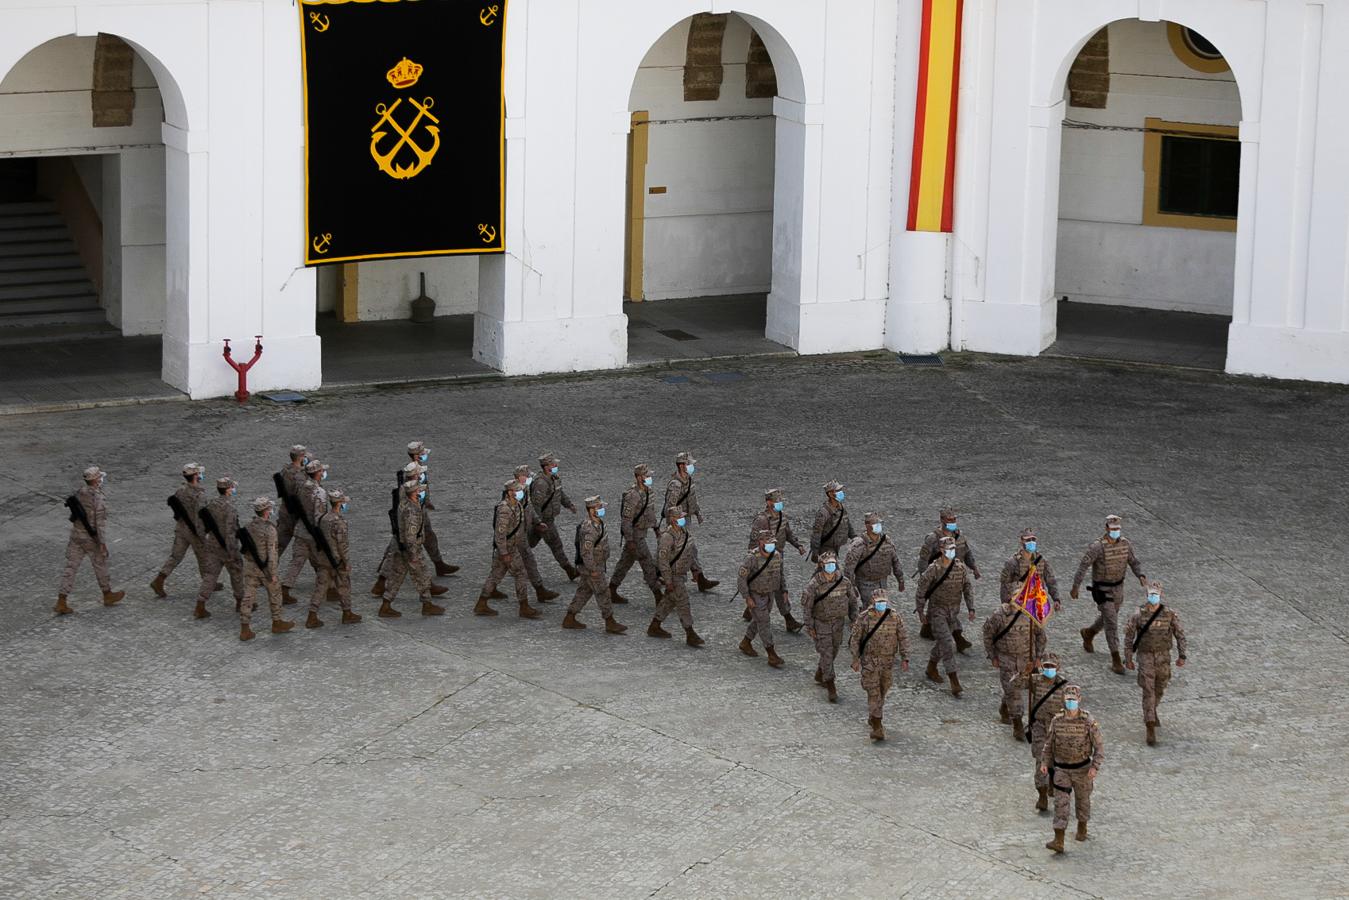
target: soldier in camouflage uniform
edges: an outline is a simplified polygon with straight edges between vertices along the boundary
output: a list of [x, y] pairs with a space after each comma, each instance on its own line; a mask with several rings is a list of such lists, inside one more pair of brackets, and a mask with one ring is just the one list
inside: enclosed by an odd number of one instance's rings
[[[522, 538], [522, 555], [525, 569], [529, 582], [534, 589], [538, 601], [542, 604], [557, 598], [560, 594], [547, 588], [544, 583], [528, 537], [537, 531], [537, 523], [529, 495], [536, 478], [528, 465], [519, 465], [514, 471], [516, 479], [525, 489], [525, 498], [521, 503], [523, 516], [524, 530]], [[505, 599], [495, 595], [492, 599]]]
[[844, 573], [856, 586], [861, 597], [868, 598], [874, 591], [886, 588], [891, 574], [897, 579], [899, 593], [905, 591], [905, 582], [896, 547], [884, 533], [883, 518], [878, 514], [873, 512], [865, 514], [863, 535], [849, 544], [844, 560]]
[[568, 608], [561, 627], [567, 629], [583, 629], [587, 626], [575, 618], [593, 596], [601, 611], [607, 634], [623, 634], [627, 628], [615, 620], [605, 577], [609, 553], [609, 543], [606, 526], [606, 507], [599, 496], [585, 497], [586, 517], [577, 527], [576, 542], [577, 565], [580, 576], [576, 593]]
[[939, 658], [949, 680], [952, 696], [959, 697], [962, 691], [959, 679], [956, 655], [955, 631], [959, 624], [960, 605], [963, 597], [971, 623], [975, 620], [973, 585], [969, 570], [959, 558], [956, 539], [944, 535], [938, 544], [939, 556], [921, 574], [916, 592], [916, 614], [924, 627], [930, 627], [935, 640], [926, 669], [926, 677], [937, 684], [943, 681], [936, 668]]
[[[696, 518], [699, 525], [703, 524], [704, 519], [701, 513], [695, 486], [692, 476], [696, 470], [696, 462], [688, 452], [679, 452], [675, 458], [676, 470], [672, 475], [667, 485], [661, 516], [663, 521], [668, 521], [670, 510], [676, 508], [683, 510], [686, 518], [690, 516]], [[709, 592], [721, 582], [706, 578], [698, 559], [696, 543], [690, 540], [689, 551], [693, 556], [691, 563], [691, 569], [700, 592]]]
[[321, 483], [328, 478], [329, 466], [317, 459], [311, 458], [305, 467], [305, 478], [295, 494], [299, 512], [295, 527], [291, 560], [282, 580], [283, 603], [289, 605], [298, 602], [290, 590], [296, 586], [300, 572], [307, 562], [316, 572], [318, 567], [317, 556], [318, 550], [313, 536], [318, 520], [328, 509], [326, 492]]
[[398, 510], [399, 548], [382, 599], [382, 603], [377, 616], [396, 619], [402, 615], [391, 606], [405, 577], [410, 575], [421, 602], [421, 615], [426, 616], [438, 616], [444, 614], [444, 608], [431, 601], [431, 577], [426, 568], [424, 557], [423, 508], [426, 492], [416, 476], [405, 480], [403, 488], [405, 495]]
[[[402, 488], [409, 479], [415, 480], [426, 494], [426, 501], [422, 506], [424, 550], [433, 562], [435, 574], [451, 574], [460, 568], [456, 566], [445, 566], [434, 561], [439, 557], [438, 543], [436, 553], [432, 555], [430, 548], [434, 533], [431, 529], [429, 514], [425, 511], [430, 504], [429, 483], [426, 468], [414, 458], [396, 474], [399, 487], [396, 491], [398, 500], [394, 508], [393, 527], [395, 533], [391, 535], [379, 568], [377, 580], [371, 589], [371, 596], [381, 597], [397, 563], [399, 552], [399, 539], [396, 533], [397, 511], [405, 494]], [[448, 588], [431, 581], [429, 591], [432, 596], [439, 596], [448, 592]], [[409, 454], [413, 454], [413, 448], [422, 448], [419, 457], [429, 456], [429, 451], [419, 442], [413, 442], [409, 447]], [[329, 600], [338, 600], [335, 589], [329, 593]]]
[[1064, 697], [1064, 710], [1056, 715], [1049, 724], [1040, 757], [1040, 772], [1049, 778], [1054, 791], [1055, 808], [1053, 824], [1054, 838], [1044, 846], [1056, 853], [1064, 853], [1064, 838], [1069, 815], [1069, 799], [1073, 795], [1077, 820], [1076, 841], [1087, 840], [1087, 825], [1090, 815], [1090, 799], [1096, 776], [1104, 760], [1103, 742], [1097, 721], [1088, 711], [1080, 707], [1081, 691], [1076, 685], [1069, 685], [1061, 690]]
[[751, 621], [739, 645], [742, 654], [752, 657], [759, 655], [751, 643], [758, 636], [766, 652], [768, 665], [779, 669], [784, 663], [775, 650], [770, 613], [774, 597], [782, 581], [782, 563], [774, 531], [765, 529], [756, 533], [754, 546], [738, 570], [738, 593], [745, 600], [747, 611], [751, 613]]
[[239, 608], [241, 624], [240, 641], [252, 640], [255, 636], [251, 629], [251, 619], [258, 588], [266, 589], [272, 618], [271, 630], [273, 634], [285, 633], [293, 628], [294, 623], [282, 617], [282, 601], [278, 573], [280, 553], [276, 526], [270, 520], [275, 505], [268, 497], [258, 497], [252, 503], [254, 517], [241, 532], [247, 533], [248, 541], [244, 542], [242, 553], [243, 596]]
[[493, 564], [473, 612], [481, 616], [494, 616], [498, 614], [488, 603], [495, 593], [498, 585], [509, 572], [513, 579], [516, 597], [519, 604], [519, 618], [538, 619], [542, 614], [528, 603], [527, 580], [528, 574], [525, 567], [526, 534], [526, 485], [516, 477], [505, 483], [502, 500], [494, 509]]
[[435, 510], [429, 491], [429, 478], [424, 475], [429, 458], [430, 451], [422, 441], [411, 441], [407, 446], [407, 451], [410, 461], [419, 464], [423, 470], [422, 484], [427, 491], [427, 498], [423, 507], [424, 548], [434, 567], [434, 576], [447, 576], [459, 571], [460, 567], [446, 563], [441, 550], [438, 537], [433, 527], [429, 513]]
[[900, 655], [904, 673], [909, 669], [909, 647], [906, 629], [902, 619], [890, 605], [887, 592], [882, 588], [872, 592], [869, 605], [858, 615], [851, 628], [850, 643], [853, 671], [861, 672], [861, 684], [868, 697], [870, 736], [873, 741], [884, 740], [883, 713], [885, 697], [891, 686], [895, 655]]
[[277, 494], [277, 498], [281, 503], [278, 521], [275, 526], [278, 533], [278, 554], [284, 554], [293, 537], [296, 524], [296, 520], [285, 501], [289, 497], [296, 497], [306, 478], [304, 469], [310, 460], [307, 448], [298, 444], [291, 447], [289, 453], [289, 464], [275, 475]]
[[817, 513], [813, 524], [810, 543], [810, 557], [813, 562], [817, 562], [822, 552], [828, 550], [837, 556], [842, 548], [856, 536], [854, 529], [844, 505], [846, 495], [843, 484], [837, 481], [830, 481], [824, 485], [825, 501]]
[[1066, 688], [1074, 685], [1066, 679], [1057, 656], [1046, 652], [1038, 662], [1037, 669], [1020, 679], [1026, 686], [1029, 709], [1029, 726], [1026, 737], [1031, 746], [1034, 771], [1034, 782], [1037, 789], [1036, 810], [1043, 812], [1048, 810], [1048, 797], [1051, 787], [1048, 774], [1040, 770], [1040, 758], [1051, 720], [1063, 709]]
[[1030, 573], [1031, 566], [1035, 567], [1053, 604], [1054, 612], [1060, 611], [1061, 605], [1057, 581], [1050, 563], [1039, 553], [1037, 535], [1032, 528], [1024, 528], [1020, 535], [1020, 548], [1003, 566], [1000, 576], [1000, 600], [1004, 603], [1010, 602], [1019, 595]]
[[[915, 578], [941, 556], [940, 540], [945, 537], [952, 537], [956, 543], [956, 557], [977, 580], [981, 577], [972, 546], [959, 527], [957, 510], [950, 508], [944, 508], [939, 511], [940, 526], [926, 536], [919, 552]], [[958, 620], [953, 635], [957, 651], [963, 655], [972, 645], [964, 636]], [[918, 635], [925, 639], [934, 639], [930, 625], [923, 624]]]
[[662, 623], [672, 610], [676, 611], [686, 632], [686, 643], [692, 647], [702, 646], [705, 642], [694, 630], [686, 585], [696, 557], [696, 544], [691, 533], [686, 530], [687, 518], [685, 510], [677, 505], [666, 509], [666, 527], [658, 540], [657, 565], [661, 575], [664, 590], [647, 631], [648, 637], [669, 638], [671, 634], [662, 628]]
[[560, 458], [556, 453], [548, 452], [539, 457], [541, 474], [532, 481], [529, 493], [529, 501], [535, 525], [529, 536], [529, 543], [534, 546], [540, 539], [547, 544], [555, 559], [572, 581], [578, 578], [578, 570], [567, 558], [561, 537], [557, 530], [556, 519], [563, 507], [574, 514], [576, 508], [562, 487], [560, 474]]
[[1184, 668], [1187, 657], [1187, 641], [1180, 618], [1177, 613], [1161, 602], [1162, 593], [1161, 584], [1155, 581], [1148, 586], [1146, 602], [1128, 620], [1125, 630], [1125, 662], [1129, 670], [1137, 670], [1137, 681], [1142, 690], [1142, 703], [1147, 745], [1151, 746], [1156, 744], [1156, 729], [1160, 724], [1156, 711], [1171, 677], [1170, 655], [1173, 640], [1178, 654], [1175, 666]]
[[306, 628], [319, 628], [324, 624], [318, 615], [321, 603], [331, 589], [335, 589], [342, 609], [341, 624], [358, 624], [363, 617], [353, 612], [351, 597], [351, 568], [348, 525], [344, 515], [349, 507], [349, 497], [342, 491], [335, 488], [326, 492], [330, 509], [321, 516], [318, 524], [332, 557], [320, 549], [317, 560], [315, 588], [310, 600]]
[[1043, 655], [1047, 641], [1044, 629], [1021, 610], [1009, 602], [1005, 602], [984, 622], [983, 635], [985, 652], [992, 666], [998, 669], [1003, 693], [1003, 700], [999, 710], [1000, 720], [1013, 725], [1013, 738], [1018, 741], [1024, 740], [1025, 736], [1021, 714], [1025, 697], [1017, 687], [1018, 679], [1031, 671], [1034, 661]]
[[150, 585], [156, 596], [162, 598], [167, 596], [164, 590], [166, 580], [181, 562], [190, 548], [197, 561], [199, 573], [204, 569], [201, 540], [201, 524], [198, 517], [199, 510], [206, 500], [201, 483], [205, 468], [195, 463], [187, 463], [182, 468], [182, 475], [186, 483], [178, 489], [170, 499], [170, 505], [178, 507], [174, 510], [174, 539], [170, 555]]
[[623, 494], [620, 512], [623, 549], [608, 585], [610, 600], [617, 605], [630, 602], [619, 594], [619, 588], [634, 563], [639, 563], [645, 581], [658, 605], [661, 599], [660, 574], [654, 561], [647, 539], [648, 532], [656, 531], [658, 509], [655, 505], [651, 488], [653, 481], [653, 470], [647, 463], [634, 466], [634, 483]]
[[[73, 613], [67, 602], [69, 593], [73, 588], [76, 574], [85, 556], [89, 557], [106, 606], [113, 606], [125, 597], [125, 591], [113, 591], [108, 566], [108, 548], [106, 535], [107, 509], [102, 488], [107, 475], [97, 466], [90, 466], [83, 471], [84, 486], [65, 501], [71, 510], [71, 529], [68, 539], [65, 564], [58, 590], [58, 600], [53, 610], [60, 616]], [[77, 506], [84, 517], [75, 511]]]
[[[757, 534], [766, 530], [773, 534], [776, 547], [785, 549], [785, 544], [790, 544], [797, 549], [799, 555], [805, 555], [807, 550], [794, 533], [790, 521], [784, 511], [784, 498], [782, 490], [776, 488], [765, 492], [765, 509], [760, 511], [752, 522], [747, 547], [751, 551], [758, 546]], [[785, 564], [776, 566], [778, 573], [776, 586], [770, 590], [789, 632], [796, 633], [802, 629], [803, 623], [795, 619], [791, 612]], [[751, 610], [747, 608], [744, 614], [745, 621], [751, 621]]]
[[803, 590], [800, 600], [806, 631], [814, 642], [819, 658], [814, 681], [826, 688], [829, 702], [838, 702], [835, 680], [835, 659], [843, 641], [844, 623], [855, 621], [860, 609], [860, 598], [854, 585], [839, 570], [836, 555], [832, 549], [820, 550], [817, 558], [818, 568]]
[[243, 577], [237, 536], [238, 518], [233, 499], [237, 491], [237, 482], [228, 476], [217, 479], [218, 496], [205, 503], [198, 515], [201, 526], [201, 537], [203, 568], [194, 614], [195, 619], [210, 617], [206, 604], [222, 570], [228, 571], [237, 611], [240, 607], [243, 595]]
[[1131, 570], [1146, 589], [1147, 581], [1129, 540], [1122, 536], [1122, 519], [1116, 515], [1106, 516], [1106, 530], [1102, 537], [1089, 545], [1080, 562], [1076, 572], [1070, 594], [1073, 599], [1078, 599], [1080, 586], [1088, 569], [1092, 571], [1092, 583], [1089, 589], [1098, 607], [1098, 616], [1092, 625], [1080, 631], [1084, 648], [1089, 653], [1094, 652], [1093, 641], [1095, 635], [1104, 629], [1111, 654], [1113, 671], [1118, 675], [1124, 672], [1119, 649], [1117, 616], [1124, 597], [1123, 585], [1126, 578], [1126, 568]]

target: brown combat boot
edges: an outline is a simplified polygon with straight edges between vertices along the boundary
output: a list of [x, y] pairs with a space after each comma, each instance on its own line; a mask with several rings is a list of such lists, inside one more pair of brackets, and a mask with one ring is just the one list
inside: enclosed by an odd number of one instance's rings
[[391, 600], [385, 598], [382, 602], [381, 606], [377, 613], [377, 617], [392, 618], [400, 618], [402, 613], [393, 608]]
[[114, 606], [125, 597], [125, 591], [103, 591], [102, 601], [104, 606]]
[[974, 645], [971, 642], [965, 639], [962, 631], [958, 630], [953, 633], [953, 637], [956, 647], [958, 653], [963, 654]]
[[950, 684], [950, 690], [952, 695], [957, 698], [961, 697], [962, 689], [957, 672], [953, 671], [948, 676]]
[[653, 617], [646, 632], [648, 636], [659, 638], [671, 638], [670, 633], [662, 628], [661, 623]]
[[1024, 742], [1025, 738], [1025, 734], [1023, 722], [1019, 715], [1012, 720], [1013, 732], [1013, 740], [1019, 742]]
[[789, 613], [787, 613], [784, 618], [788, 632], [791, 633], [797, 633], [801, 631], [804, 626], [803, 623], [797, 620]]
[[564, 570], [570, 581], [575, 581], [579, 575], [579, 571], [574, 565], [566, 565]]
[[67, 595], [61, 593], [54, 608], [54, 612], [58, 615], [68, 615], [73, 613], [73, 609], [70, 608], [67, 602]]
[[885, 735], [881, 718], [877, 717], [868, 717], [868, 723], [870, 727], [870, 738], [874, 741], [880, 741], [885, 739]]
[[211, 614], [207, 609], [205, 601], [197, 601], [193, 614], [195, 619], [202, 619], [209, 618]]
[[276, 634], [286, 633], [294, 627], [294, 621], [279, 619], [272, 619], [271, 628], [271, 633]]
[[938, 671], [936, 660], [929, 660], [925, 672], [927, 678], [934, 683], [943, 683], [944, 680]]
[[166, 576], [161, 571], [153, 580], [150, 585], [151, 589], [158, 598], [165, 598], [167, 595], [164, 589]]
[[297, 599], [290, 592], [290, 588], [283, 585], [282, 588], [282, 601], [283, 605], [294, 605], [297, 603]]
[[428, 590], [432, 596], [440, 596], [448, 592], [448, 588], [435, 583], [431, 583]]
[[696, 576], [697, 587], [700, 592], [709, 592], [721, 583], [717, 580], [712, 580], [707, 578], [704, 573], [700, 571]]
[[489, 605], [487, 596], [479, 596], [473, 610], [474, 615], [479, 616], [497, 616], [498, 612]]
[[384, 576], [380, 574], [370, 590], [371, 596], [378, 597], [382, 597], [386, 586], [386, 580]]
[[768, 666], [775, 668], [781, 668], [784, 663], [783, 659], [777, 654], [774, 647], [771, 645], [766, 648]]
[[1045, 845], [1046, 849], [1051, 849], [1055, 854], [1060, 854], [1064, 853], [1064, 843], [1065, 829], [1056, 828], [1054, 831], [1054, 838]]
[[744, 637], [739, 644], [739, 649], [742, 654], [751, 657], [757, 657], [758, 655], [757, 651], [755, 650], [751, 641], [748, 637]]
[[814, 679], [817, 684], [822, 685], [824, 684], [824, 680], [822, 670], [820, 666], [817, 666], [814, 675]]
[[1048, 812], [1048, 796], [1049, 788], [1042, 786], [1037, 788], [1038, 797], [1034, 808], [1039, 812]]
[[929, 623], [925, 623], [921, 626], [919, 634], [920, 638], [927, 640], [935, 640]]
[[576, 619], [576, 614], [568, 610], [561, 624], [562, 629], [584, 629], [588, 626]]
[[836, 689], [835, 682], [832, 678], [825, 682], [825, 686], [827, 690], [827, 695], [829, 703], [838, 703], [838, 695]]
[[1078, 819], [1075, 840], [1080, 842], [1088, 840], [1087, 822]]
[[539, 602], [546, 603], [559, 597], [560, 594], [549, 589], [545, 586], [541, 584], [535, 586], [536, 595]]
[[529, 605], [528, 600], [521, 600], [519, 605], [518, 616], [525, 619], [537, 619], [541, 617], [542, 613], [537, 609]]
[[428, 600], [422, 600], [421, 605], [421, 615], [426, 616], [438, 616], [443, 615], [445, 611], [444, 607], [438, 605]]
[[1153, 723], [1146, 723], [1146, 742], [1148, 746], [1154, 746], [1156, 743], [1155, 727]]
[[1118, 651], [1111, 651], [1111, 669], [1116, 674], [1124, 674], [1125, 670]]
[[319, 617], [316, 611], [310, 610], [304, 625], [308, 629], [313, 629], [323, 627], [324, 623]]
[[248, 623], [242, 623], [240, 628], [239, 641], [248, 641], [255, 638], [255, 634]]
[[500, 600], [507, 599], [507, 595], [497, 588], [495, 588], [487, 595], [489, 599]]
[[699, 636], [693, 627], [686, 627], [686, 645], [696, 648], [705, 645], [705, 640]]
[[1010, 717], [1005, 700], [1000, 703], [999, 710], [1000, 722], [1004, 724], [1010, 723]]
[[616, 621], [616, 619], [611, 616], [605, 619], [605, 632], [609, 634], [624, 634], [628, 630], [626, 626]]
[[610, 584], [608, 588], [611, 603], [621, 605], [629, 604], [629, 600], [621, 596], [618, 592], [618, 585]]
[[[1079, 631], [1085, 652], [1090, 653], [1094, 653], [1093, 641], [1096, 632], [1090, 628], [1084, 628]], [[1062, 852], [1061, 847], [1058, 852]]]
[[341, 624], [346, 625], [356, 624], [362, 621], [362, 616], [351, 610], [343, 610], [341, 617]]
[[447, 564], [442, 561], [438, 561], [434, 563], [436, 576], [448, 576], [453, 574], [460, 570], [459, 566]]

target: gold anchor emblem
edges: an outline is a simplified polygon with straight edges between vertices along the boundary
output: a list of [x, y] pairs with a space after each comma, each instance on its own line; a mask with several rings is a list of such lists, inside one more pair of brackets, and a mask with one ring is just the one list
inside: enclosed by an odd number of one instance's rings
[[315, 11], [311, 11], [308, 16], [316, 31], [320, 33], [325, 32], [330, 28], [330, 21], [327, 16], [322, 15]]
[[[402, 180], [413, 178], [427, 167], [438, 152], [440, 145], [439, 119], [430, 112], [435, 103], [433, 98], [426, 96], [421, 104], [409, 97], [409, 103], [418, 110], [406, 129], [392, 116], [402, 103], [402, 97], [391, 106], [378, 104], [375, 110], [380, 118], [372, 128], [370, 153], [380, 169], [391, 177]], [[429, 149], [422, 148], [412, 136], [424, 117], [436, 124], [425, 126], [425, 130], [433, 137], [433, 143]], [[381, 129], [387, 124], [400, 136], [388, 151], [381, 153], [379, 149], [380, 141], [390, 133]], [[411, 165], [395, 164], [394, 159], [405, 146], [410, 148], [416, 156], [416, 162]]]
[[479, 17], [481, 24], [485, 26], [490, 26], [494, 24], [499, 13], [499, 5], [494, 4], [481, 10]]
[[485, 244], [490, 244], [497, 238], [497, 232], [494, 226], [483, 224], [478, 224], [477, 229]]
[[314, 237], [312, 241], [312, 246], [316, 254], [326, 254], [330, 247], [332, 240], [332, 233], [324, 233]]

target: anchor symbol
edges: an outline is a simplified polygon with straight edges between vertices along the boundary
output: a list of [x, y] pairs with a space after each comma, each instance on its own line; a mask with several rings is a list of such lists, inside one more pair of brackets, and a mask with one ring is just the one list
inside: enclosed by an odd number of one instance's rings
[[499, 13], [499, 5], [494, 4], [481, 10], [479, 17], [481, 24], [485, 26], [490, 26], [494, 24]]
[[494, 226], [483, 224], [478, 224], [477, 229], [485, 244], [490, 244], [497, 238], [497, 232]]
[[316, 32], [322, 33], [327, 31], [330, 26], [330, 21], [327, 16], [322, 15], [314, 10], [309, 13], [310, 22], [314, 25]]
[[313, 238], [312, 245], [314, 252], [321, 255], [327, 253], [330, 247], [332, 240], [332, 233], [324, 233]]
[[[430, 112], [435, 103], [432, 97], [425, 97], [422, 103], [409, 99], [410, 104], [419, 111], [405, 130], [392, 116], [402, 101], [400, 97], [391, 107], [381, 103], [375, 109], [380, 118], [372, 128], [370, 151], [379, 168], [395, 179], [409, 179], [416, 176], [430, 164], [440, 145], [439, 119]], [[433, 136], [433, 145], [428, 149], [423, 149], [411, 136], [424, 117], [428, 118], [437, 125], [427, 125], [425, 130]], [[386, 123], [399, 134], [399, 139], [387, 153], [380, 153], [377, 148], [379, 143], [389, 132], [380, 130]], [[393, 163], [393, 159], [405, 145], [410, 147], [417, 156], [417, 162], [410, 167]]]

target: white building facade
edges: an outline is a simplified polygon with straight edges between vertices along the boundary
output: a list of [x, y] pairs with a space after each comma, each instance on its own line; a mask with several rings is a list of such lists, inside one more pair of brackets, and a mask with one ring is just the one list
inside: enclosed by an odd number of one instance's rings
[[[444, 314], [474, 314], [474, 357], [510, 375], [614, 368], [627, 364], [625, 297], [658, 303], [676, 297], [767, 293], [767, 337], [805, 354], [884, 348], [921, 354], [953, 348], [1034, 356], [1054, 342], [1058, 298], [1229, 316], [1228, 372], [1349, 383], [1349, 119], [1336, 114], [1349, 78], [1349, 3], [1308, 0], [964, 0], [952, 232], [907, 232], [923, 0], [634, 0], [618, 5], [566, 0], [509, 0], [506, 42], [506, 254], [360, 265], [359, 319], [405, 318], [402, 300], [423, 270]], [[0, 159], [39, 159], [82, 255], [97, 261], [100, 307], [124, 334], [163, 334], [163, 380], [198, 398], [230, 394], [236, 377], [220, 360], [221, 340], [265, 335], [267, 355], [250, 380], [252, 388], [318, 388], [324, 354], [315, 315], [340, 303], [342, 268], [303, 268], [303, 152], [300, 17], [292, 0], [43, 1], [0, 0]]]

